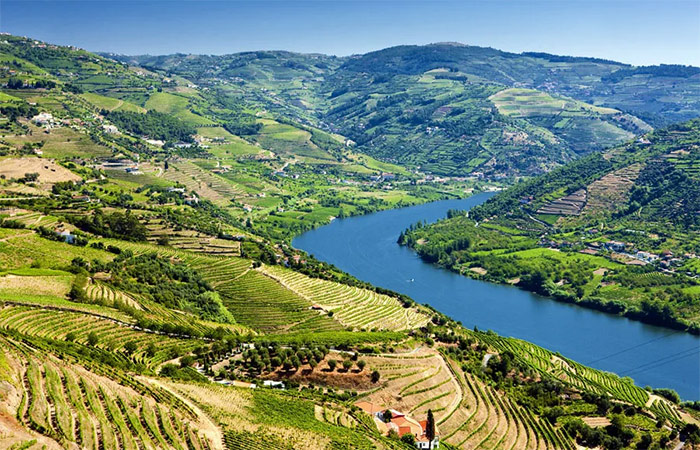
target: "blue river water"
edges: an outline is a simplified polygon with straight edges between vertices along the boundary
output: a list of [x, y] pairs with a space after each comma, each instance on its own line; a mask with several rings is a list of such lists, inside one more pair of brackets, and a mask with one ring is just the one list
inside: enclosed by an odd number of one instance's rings
[[419, 221], [433, 222], [445, 217], [448, 209], [468, 209], [483, 202], [494, 194], [485, 193], [459, 200], [448, 200], [342, 219], [303, 234], [293, 239], [293, 246], [313, 255], [320, 260], [328, 262], [364, 281], [408, 295], [420, 303], [426, 303], [470, 328], [490, 329], [501, 335], [524, 339], [592, 367], [632, 377], [639, 386], [674, 388], [684, 400], [700, 400], [700, 337], [685, 333], [653, 326], [542, 297], [514, 287], [474, 280], [424, 262], [411, 250], [396, 243], [399, 233], [410, 225]]

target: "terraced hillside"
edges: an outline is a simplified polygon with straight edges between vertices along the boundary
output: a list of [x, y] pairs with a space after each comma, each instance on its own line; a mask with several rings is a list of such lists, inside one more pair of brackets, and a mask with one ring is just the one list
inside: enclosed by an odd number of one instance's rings
[[537, 213], [542, 214], [563, 215], [561, 216], [574, 215], [578, 215], [586, 204], [587, 200], [587, 194], [586, 190], [579, 190], [568, 195], [552, 201], [544, 205], [536, 211]]
[[365, 289], [330, 282], [323, 280], [311, 278], [295, 272], [272, 266], [265, 266], [260, 270], [266, 275], [278, 281], [283, 285], [314, 304], [314, 309], [326, 312], [332, 312], [333, 318], [339, 321], [344, 325], [360, 329], [378, 329], [397, 330], [417, 328], [427, 323], [427, 317], [420, 311], [414, 308], [404, 307], [397, 299]]
[[417, 420], [422, 420], [430, 409], [434, 413], [441, 439], [454, 447], [466, 449], [479, 448], [518, 449], [574, 449], [571, 440], [563, 430], [553, 427], [547, 422], [539, 420], [529, 411], [470, 374], [463, 372], [459, 365], [433, 350], [423, 351], [407, 354], [385, 355], [367, 358], [369, 364], [380, 371], [385, 382], [382, 389], [372, 393], [362, 399], [384, 408], [392, 408], [409, 415]]
[[[154, 366], [173, 358], [180, 350], [191, 350], [197, 345], [197, 341], [177, 339], [155, 333], [147, 333], [137, 329], [135, 325], [116, 321], [112, 319], [75, 311], [62, 310], [32, 306], [6, 305], [0, 311], [0, 325], [3, 329], [30, 336], [56, 340], [66, 340], [86, 344], [93, 342], [92, 346], [112, 352], [118, 359], [129, 360]], [[135, 346], [129, 350], [128, 342]]]
[[[385, 160], [448, 175], [478, 172], [491, 176], [541, 173], [578, 155], [612, 146], [649, 131], [651, 127], [698, 116], [698, 69], [679, 66], [658, 66], [638, 68], [611, 61], [533, 53], [513, 54], [492, 49], [456, 44], [442, 43], [423, 46], [398, 46], [348, 58], [266, 52], [212, 56], [199, 55], [117, 56], [119, 60], [176, 73], [219, 88], [218, 94], [234, 101], [256, 103], [268, 112], [318, 126], [353, 140], [362, 151]], [[326, 158], [300, 128], [287, 128], [273, 117], [264, 116], [262, 133], [250, 136], [274, 150], [286, 151], [295, 140], [304, 158]], [[236, 91], [219, 83], [232, 78], [252, 89]], [[641, 95], [638, 82], [654, 87]]]
[[220, 206], [225, 206], [229, 204], [233, 198], [243, 194], [244, 192], [222, 178], [208, 171], [202, 169], [190, 161], [181, 163], [174, 164], [162, 175], [167, 179], [173, 181], [181, 185], [185, 186], [188, 192], [195, 192], [201, 198], [207, 199]]
[[3, 424], [24, 426], [29, 432], [23, 435], [13, 433], [0, 435], [0, 442], [6, 449], [15, 444], [25, 448], [45, 447], [53, 449], [147, 449], [166, 448], [206, 450], [221, 448], [221, 444], [199, 430], [206, 428], [196, 414], [181, 401], [167, 392], [139, 382], [117, 371], [103, 370], [102, 374], [87, 370], [82, 366], [53, 357], [22, 343], [0, 337], [2, 344], [1, 355], [6, 393], [19, 402], [4, 406], [16, 407], [16, 423], [3, 418]]
[[[441, 447], [470, 449], [679, 448], [682, 439], [700, 442], [698, 404], [682, 402], [672, 390], [636, 387], [631, 380], [595, 370], [525, 342], [469, 329], [427, 306], [365, 283], [290, 246], [292, 236], [337, 218], [464, 195], [475, 190], [510, 184], [516, 175], [539, 173], [646, 129], [636, 110], [654, 123], [697, 111], [695, 68], [636, 68], [608, 61], [537, 54], [512, 55], [493, 50], [447, 44], [397, 48], [346, 58], [278, 52], [247, 52], [238, 55], [138, 57], [122, 63], [73, 48], [3, 34], [0, 44], [0, 323], [0, 448], [16, 450], [95, 450], [370, 449], [409, 450], [411, 437], [387, 433], [384, 411], [395, 408], [420, 420], [435, 415]], [[519, 185], [478, 208], [431, 227], [416, 226], [401, 236], [435, 261], [480, 278], [517, 283], [526, 288], [645, 320], [662, 318], [663, 325], [684, 326], [698, 319], [697, 244], [697, 125], [693, 122], [658, 131]], [[616, 108], [617, 88], [629, 96], [634, 79], [656, 88], [638, 92]], [[382, 417], [371, 417], [355, 407], [361, 399], [375, 404]], [[647, 264], [624, 264], [641, 257]]]
[[162, 219], [149, 219], [146, 224], [149, 236], [148, 237], [148, 242], [155, 243], [166, 241], [172, 247], [212, 256], [240, 256], [240, 242], [226, 239], [222, 239], [193, 230], [170, 226]]

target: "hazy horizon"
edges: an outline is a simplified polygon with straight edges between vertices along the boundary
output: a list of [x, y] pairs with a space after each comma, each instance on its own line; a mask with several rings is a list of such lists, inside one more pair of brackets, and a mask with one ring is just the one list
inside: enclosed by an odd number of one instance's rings
[[250, 2], [228, 1], [71, 1], [49, 2], [3, 0], [0, 4], [0, 30], [62, 45], [74, 45], [90, 51], [135, 55], [159, 55], [176, 53], [216, 55], [261, 50], [277, 50], [345, 56], [365, 53], [399, 45], [422, 45], [441, 42], [453, 42], [496, 49], [512, 53], [543, 52], [560, 55], [601, 58], [636, 65], [675, 64], [700, 66], [700, 2], [689, 0], [674, 0], [666, 2], [616, 0], [583, 2], [579, 1], [556, 2], [543, 0], [534, 2], [510, 1], [431, 2], [363, 1]]

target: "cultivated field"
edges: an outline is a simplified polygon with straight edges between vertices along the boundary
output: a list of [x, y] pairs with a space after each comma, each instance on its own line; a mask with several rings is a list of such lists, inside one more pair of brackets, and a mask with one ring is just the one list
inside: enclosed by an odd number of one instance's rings
[[22, 178], [29, 173], [38, 173], [38, 182], [42, 184], [51, 184], [63, 181], [77, 181], [81, 179], [80, 177], [69, 170], [58, 164], [53, 160], [49, 159], [29, 157], [24, 157], [20, 158], [8, 158], [0, 160], [0, 175], [8, 179], [18, 179]]
[[586, 204], [587, 198], [587, 193], [585, 189], [582, 189], [553, 201], [552, 201], [538, 209], [537, 213], [541, 214], [562, 215], [578, 215]]
[[433, 411], [442, 441], [461, 449], [574, 449], [571, 440], [559, 429], [554, 428], [548, 423], [538, 419], [529, 410], [512, 402], [502, 393], [495, 390], [468, 373], [463, 373], [456, 363], [447, 360], [437, 351], [424, 349], [418, 352], [365, 357], [369, 366], [380, 371], [385, 382], [381, 390], [373, 391], [362, 399], [376, 404], [384, 408], [392, 408], [409, 415], [417, 420], [424, 420], [429, 408]]
[[165, 391], [140, 383], [113, 370], [102, 368], [103, 375], [88, 371], [81, 366], [57, 359], [46, 354], [38, 354], [27, 346], [3, 339], [0, 348], [0, 357], [6, 362], [11, 396], [22, 400], [17, 404], [3, 399], [6, 407], [16, 410], [15, 417], [0, 415], [0, 425], [10, 426], [18, 422], [39, 435], [32, 435], [33, 440], [39, 438], [39, 443], [33, 447], [23, 435], [0, 435], [0, 444], [26, 445], [17, 448], [41, 448], [44, 444], [50, 448], [103, 450], [136, 450], [155, 449], [206, 450], [221, 448], [198, 431], [201, 427], [198, 416], [179, 399]]
[[642, 167], [639, 163], [621, 169], [606, 175], [590, 184], [587, 188], [587, 202], [582, 211], [586, 214], [592, 214], [613, 211], [623, 203], [629, 190], [634, 186], [634, 182], [637, 178]]
[[187, 191], [193, 191], [201, 198], [207, 199], [220, 206], [229, 206], [233, 198], [245, 195], [245, 192], [224, 179], [206, 170], [199, 167], [191, 162], [183, 162], [185, 163], [171, 164], [169, 169], [162, 175], [169, 180], [184, 185]]
[[265, 266], [260, 269], [262, 273], [278, 281], [283, 285], [314, 304], [319, 310], [332, 312], [334, 318], [346, 326], [367, 330], [374, 329], [393, 330], [414, 329], [427, 323], [428, 317], [415, 308], [405, 308], [397, 299], [365, 289], [308, 277], [297, 272], [274, 266]]

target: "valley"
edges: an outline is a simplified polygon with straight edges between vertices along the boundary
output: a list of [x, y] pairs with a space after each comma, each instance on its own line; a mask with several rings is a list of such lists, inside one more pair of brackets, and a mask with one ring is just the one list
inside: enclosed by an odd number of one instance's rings
[[[566, 269], [566, 275], [539, 283], [550, 295], [597, 292], [607, 306], [624, 305], [627, 316], [651, 311], [672, 312], [670, 326], [693, 331], [696, 318], [695, 262], [662, 257], [695, 252], [697, 122], [699, 69], [683, 66], [636, 67], [605, 60], [509, 52], [455, 44], [402, 46], [346, 57], [269, 50], [220, 55], [127, 56], [94, 52], [3, 33], [0, 41], [0, 446], [14, 450], [63, 449], [409, 449], [436, 443], [446, 449], [542, 449], [675, 447], [700, 442], [696, 373], [685, 365], [698, 338], [686, 333], [663, 336], [665, 330], [551, 301], [514, 288], [471, 280], [424, 264], [398, 238], [431, 259], [431, 246], [439, 245], [434, 262], [495, 282], [503, 241], [518, 247], [505, 277], [533, 281], [520, 264], [524, 258], [546, 270]], [[569, 259], [563, 241], [582, 246], [624, 239], [637, 249], [617, 249], [620, 259], [646, 252], [668, 262], [667, 273], [624, 267], [604, 253]], [[639, 80], [657, 87], [639, 104], [628, 97]], [[479, 264], [460, 259], [471, 242], [484, 246]], [[417, 220], [433, 222], [449, 212], [451, 219], [402, 231]], [[448, 226], [438, 238], [428, 233]], [[577, 268], [594, 274], [578, 277]]]

